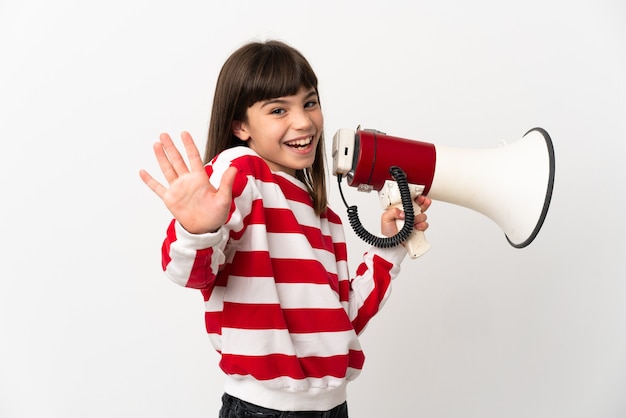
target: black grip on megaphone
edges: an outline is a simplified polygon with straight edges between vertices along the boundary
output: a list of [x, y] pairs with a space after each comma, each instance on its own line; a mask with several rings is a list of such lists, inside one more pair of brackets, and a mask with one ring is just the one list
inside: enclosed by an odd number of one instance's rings
[[[413, 204], [407, 180], [406, 175], [402, 169], [396, 166], [389, 167], [389, 172], [397, 183], [400, 192], [403, 209], [405, 214], [404, 225], [398, 233], [391, 237], [382, 237], [374, 235], [365, 229], [360, 220], [358, 214], [358, 208], [355, 206], [349, 206], [346, 204], [349, 222], [357, 236], [369, 244], [381, 248], [388, 248], [397, 246], [404, 242], [411, 234], [414, 228], [414, 222], [415, 216], [413, 208]], [[338, 176], [339, 183], [342, 176]]]

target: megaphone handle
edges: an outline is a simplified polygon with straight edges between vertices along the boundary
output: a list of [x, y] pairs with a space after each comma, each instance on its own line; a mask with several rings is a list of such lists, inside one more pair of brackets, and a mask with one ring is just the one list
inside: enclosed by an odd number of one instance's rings
[[[408, 255], [413, 259], [417, 258], [427, 252], [430, 248], [430, 244], [426, 239], [424, 231], [419, 231], [414, 229], [412, 232], [403, 244], [406, 247]], [[415, 215], [421, 214], [421, 208], [414, 201], [413, 208]], [[396, 224], [399, 230], [401, 229], [404, 224], [404, 220], [397, 220]], [[397, 204], [393, 207], [397, 207], [402, 210], [402, 204]]]
[[[412, 259], [418, 258], [430, 249], [430, 245], [427, 241], [423, 231], [419, 231], [414, 229], [403, 244], [406, 248], [409, 255]], [[379, 192], [379, 198], [381, 202], [381, 206], [385, 209], [391, 207], [396, 207], [403, 210], [398, 184], [394, 181], [389, 180], [385, 182], [384, 186]], [[424, 186], [420, 185], [408, 184], [413, 204], [413, 210], [415, 215], [421, 214], [421, 209], [414, 199], [423, 192]], [[397, 220], [396, 223], [398, 230], [402, 229], [404, 222], [403, 220]]]

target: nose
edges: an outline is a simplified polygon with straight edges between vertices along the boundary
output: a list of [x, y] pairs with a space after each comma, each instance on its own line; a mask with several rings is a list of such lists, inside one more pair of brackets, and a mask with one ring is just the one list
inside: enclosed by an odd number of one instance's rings
[[313, 125], [313, 121], [309, 111], [308, 113], [306, 109], [302, 109], [292, 113], [292, 125], [294, 129], [299, 130], [307, 130]]

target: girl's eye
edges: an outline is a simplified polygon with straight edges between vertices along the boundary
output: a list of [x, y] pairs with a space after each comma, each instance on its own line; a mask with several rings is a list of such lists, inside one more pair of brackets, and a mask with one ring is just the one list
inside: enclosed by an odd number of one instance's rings
[[305, 108], [309, 108], [317, 106], [318, 102], [316, 101], [310, 101], [305, 104]]
[[280, 108], [276, 108], [271, 111], [272, 114], [282, 114], [286, 111], [284, 109]]

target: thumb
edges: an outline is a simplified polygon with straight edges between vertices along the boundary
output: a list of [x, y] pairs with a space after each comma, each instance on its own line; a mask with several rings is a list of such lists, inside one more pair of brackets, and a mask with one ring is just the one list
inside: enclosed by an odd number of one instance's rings
[[404, 211], [397, 207], [390, 207], [383, 212], [382, 217], [382, 222], [385, 223], [389, 223], [394, 222], [398, 219], [404, 219]]
[[231, 193], [238, 170], [235, 166], [230, 166], [223, 174], [220, 183], [219, 190], [227, 191]]

